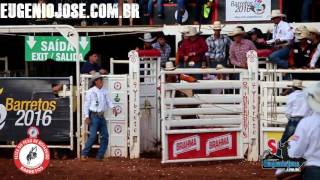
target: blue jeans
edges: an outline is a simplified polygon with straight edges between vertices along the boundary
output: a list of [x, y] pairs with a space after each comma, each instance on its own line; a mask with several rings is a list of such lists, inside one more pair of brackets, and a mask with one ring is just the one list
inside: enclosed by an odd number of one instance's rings
[[288, 123], [285, 128], [285, 130], [283, 134], [281, 139], [278, 144], [279, 144], [278, 149], [276, 155], [280, 157], [282, 155], [280, 150], [284, 151], [283, 148], [284, 148], [283, 146], [289, 139], [294, 133], [298, 124], [303, 117], [292, 117], [288, 119]]
[[314, 166], [305, 166], [304, 170], [302, 172], [303, 180], [311, 180], [320, 179], [320, 167]]
[[107, 121], [103, 118], [105, 117], [91, 115], [90, 118], [91, 121], [89, 125], [89, 130], [90, 134], [88, 139], [83, 150], [82, 151], [81, 155], [84, 156], [88, 156], [91, 149], [96, 139], [98, 130], [100, 133], [100, 147], [99, 149], [96, 157], [100, 159], [102, 159], [104, 156], [107, 149], [108, 143], [108, 139], [109, 137], [106, 122]]
[[178, 11], [177, 20], [179, 24], [182, 24], [182, 17], [184, 13], [185, 9], [185, 0], [177, 0], [177, 9]]
[[313, 0], [304, 0], [303, 2], [301, 16], [301, 21], [304, 22], [309, 22], [311, 20], [310, 17], [311, 12], [310, 14], [311, 9], [312, 1]]
[[[157, 0], [157, 11], [158, 15], [163, 15], [164, 10], [163, 3], [164, 0]], [[153, 0], [149, 0], [148, 3], [148, 10], [147, 10], [149, 15], [152, 16], [153, 12]]]
[[288, 58], [290, 50], [290, 48], [289, 47], [285, 47], [273, 52], [269, 57], [269, 59], [272, 63], [277, 65], [279, 67], [277, 68], [282, 68], [287, 69], [288, 67]]

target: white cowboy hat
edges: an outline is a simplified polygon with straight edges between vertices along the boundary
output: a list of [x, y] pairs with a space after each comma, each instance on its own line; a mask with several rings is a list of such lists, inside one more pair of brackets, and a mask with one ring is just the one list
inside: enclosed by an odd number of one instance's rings
[[214, 30], [221, 30], [224, 26], [223, 24], [222, 26], [220, 21], [214, 21], [212, 28]]
[[305, 87], [302, 85], [304, 83], [300, 80], [294, 79], [291, 85], [288, 85], [288, 87], [293, 87], [300, 88], [301, 89]]
[[139, 37], [139, 39], [145, 42], [149, 42], [149, 43], [154, 41], [156, 38], [157, 37], [152, 37], [151, 33], [144, 33], [144, 37], [143, 38]]
[[237, 28], [237, 26], [233, 31], [229, 33], [229, 36], [233, 36], [240, 35], [241, 33], [241, 35], [245, 33], [241, 28]]
[[221, 64], [217, 64], [216, 68], [217, 70], [222, 69], [225, 67]]
[[316, 84], [305, 89], [306, 95], [306, 99], [308, 104], [313, 111], [320, 113], [320, 82]]
[[95, 73], [90, 80], [90, 84], [89, 82], [90, 86], [90, 87], [94, 86], [94, 82], [98, 79], [103, 77], [99, 74], [101, 73]]
[[286, 15], [281, 13], [282, 12], [278, 9], [274, 10], [272, 10], [271, 15], [271, 19], [278, 17], [286, 17]]
[[167, 61], [165, 64], [165, 69], [166, 71], [170, 71], [175, 69], [174, 65], [172, 61]]
[[305, 31], [302, 31], [299, 33], [295, 35], [295, 38], [299, 40], [303, 39], [307, 39], [311, 36], [310, 35], [309, 31], [303, 30]]
[[314, 27], [309, 27], [308, 29], [310, 33], [314, 33], [318, 35], [320, 34], [318, 30], [319, 29], [317, 29]]
[[301, 25], [295, 29], [294, 32], [295, 34], [299, 34], [303, 31], [308, 31], [308, 29], [305, 25]]
[[188, 29], [184, 34], [184, 36], [190, 37], [191, 36], [195, 36], [201, 34], [201, 32], [198, 32], [196, 27], [188, 27]]

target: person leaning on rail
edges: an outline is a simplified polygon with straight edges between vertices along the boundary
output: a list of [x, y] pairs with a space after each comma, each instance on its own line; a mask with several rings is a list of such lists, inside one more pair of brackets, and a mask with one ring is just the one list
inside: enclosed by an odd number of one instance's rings
[[299, 123], [292, 137], [290, 137], [289, 142], [288, 155], [292, 158], [303, 158], [307, 161], [304, 163], [304, 167], [302, 171], [302, 178], [305, 180], [316, 180], [320, 179], [320, 119], [320, 83], [318, 83], [305, 89], [305, 101], [307, 101], [308, 106], [313, 110], [313, 114], [311, 116], [303, 118]]
[[84, 148], [81, 153], [81, 160], [87, 160], [90, 151], [93, 145], [96, 140], [98, 130], [100, 134], [100, 147], [97, 153], [96, 160], [103, 160], [105, 153], [107, 149], [109, 138], [106, 122], [104, 115], [108, 108], [112, 108], [112, 111], [115, 116], [117, 116], [117, 112], [109, 96], [109, 92], [103, 87], [103, 82], [102, 78], [99, 74], [95, 74], [90, 81], [91, 87], [88, 91], [85, 98], [84, 107], [84, 111], [85, 123], [89, 125], [89, 130], [90, 134]]
[[83, 65], [80, 70], [81, 74], [90, 74], [92, 75], [96, 73], [105, 74], [109, 73], [99, 65], [97, 64], [98, 58], [98, 53], [95, 51], [91, 50], [85, 55], [84, 59], [87, 60]]

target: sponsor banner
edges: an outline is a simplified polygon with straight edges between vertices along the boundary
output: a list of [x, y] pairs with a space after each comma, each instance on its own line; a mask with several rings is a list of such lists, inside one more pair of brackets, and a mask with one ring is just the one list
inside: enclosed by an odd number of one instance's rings
[[280, 140], [282, 136], [283, 132], [279, 132], [275, 131], [267, 132], [265, 130], [264, 135], [264, 150], [263, 148], [264, 152], [266, 150], [270, 150], [270, 151], [272, 154], [276, 154], [277, 149], [278, 145], [278, 143]]
[[38, 128], [41, 133], [39, 138], [46, 142], [69, 142], [70, 138], [70, 112], [71, 110], [69, 97], [59, 97], [53, 93], [53, 87], [56, 85], [70, 85], [69, 78], [60, 78], [52, 80], [48, 79], [13, 78], [4, 78], [0, 80], [0, 142], [4, 142], [8, 143], [17, 142], [25, 138], [25, 133], [30, 126], [34, 126]]
[[110, 148], [111, 156], [114, 157], [127, 157], [127, 152], [126, 147], [118, 146], [111, 146]]
[[180, 159], [208, 158], [213, 157], [220, 157], [237, 156], [237, 132], [217, 132], [215, 133], [207, 133], [185, 134], [172, 134], [168, 135], [168, 146], [169, 160]]
[[271, 0], [226, 0], [226, 21], [263, 21], [270, 20], [271, 16]]

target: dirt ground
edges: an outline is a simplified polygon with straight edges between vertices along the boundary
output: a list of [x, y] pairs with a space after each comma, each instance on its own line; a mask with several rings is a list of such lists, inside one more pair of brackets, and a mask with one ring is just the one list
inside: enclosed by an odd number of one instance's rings
[[161, 164], [159, 159], [148, 159], [144, 158], [132, 160], [120, 158], [108, 158], [101, 162], [91, 159], [85, 162], [76, 159], [62, 160], [51, 160], [49, 166], [45, 171], [38, 175], [26, 175], [19, 171], [15, 166], [12, 159], [0, 158], [0, 179], [56, 179], [75, 179], [79, 180], [96, 179], [94, 180], [103, 179], [189, 179], [238, 179], [236, 180], [245, 179], [275, 179], [273, 175], [275, 171], [269, 170], [263, 170], [259, 163], [251, 163], [240, 160], [234, 161], [228, 161], [210, 162], [175, 164]]

